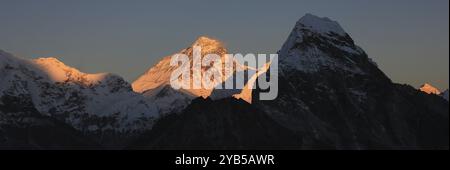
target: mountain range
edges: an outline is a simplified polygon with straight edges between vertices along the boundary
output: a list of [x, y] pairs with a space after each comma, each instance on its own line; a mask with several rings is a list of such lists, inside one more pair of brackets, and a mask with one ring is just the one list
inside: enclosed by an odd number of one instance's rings
[[[222, 92], [216, 89], [176, 90], [169, 85], [171, 72], [177, 67], [170, 66], [170, 56], [166, 57], [130, 84], [117, 75], [107, 73], [97, 74], [87, 74], [69, 66], [54, 58], [43, 58], [32, 60], [20, 58], [0, 50], [0, 149], [7, 149], [147, 149], [448, 149], [449, 137], [449, 129], [448, 90], [441, 95], [447, 97], [447, 101], [436, 95], [429, 95], [408, 85], [401, 85], [392, 82], [353, 40], [336, 21], [307, 14], [296, 23], [291, 33], [278, 52], [279, 68], [279, 93], [277, 99], [268, 101], [259, 100], [258, 92], [265, 91], [257, 88], [252, 91], [232, 90]], [[194, 45], [202, 47], [202, 56], [209, 54], [220, 54], [222, 60], [226, 60], [227, 50], [221, 41], [201, 36], [190, 46], [179, 52], [188, 55], [191, 63]], [[246, 85], [252, 85], [257, 82], [246, 80]], [[244, 71], [252, 68], [242, 66]], [[202, 69], [199, 74], [203, 74], [206, 69]]]

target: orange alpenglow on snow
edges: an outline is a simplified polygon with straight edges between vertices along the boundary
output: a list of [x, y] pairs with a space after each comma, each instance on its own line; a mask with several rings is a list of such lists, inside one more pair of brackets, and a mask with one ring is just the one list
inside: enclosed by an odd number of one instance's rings
[[[233, 59], [230, 59], [227, 53], [227, 49], [221, 41], [203, 36], [200, 37], [189, 47], [180, 51], [179, 54], [184, 54], [188, 56], [190, 64], [191, 65], [193, 61], [194, 47], [201, 47], [201, 58], [208, 54], [216, 54], [220, 56], [222, 60], [222, 68], [226, 65], [225, 61], [232, 60], [233, 64], [237, 64], [230, 70], [223, 69], [223, 76], [221, 81], [216, 83], [213, 87], [216, 87], [226, 81], [238, 71], [242, 71], [251, 70], [258, 71], [258, 73], [248, 78], [245, 83], [245, 87], [242, 89], [230, 89], [218, 90], [206, 88], [194, 89], [196, 88], [184, 89], [180, 89], [179, 91], [190, 95], [194, 97], [201, 97], [205, 98], [210, 97], [214, 99], [219, 99], [225, 97], [223, 96], [233, 97], [244, 100], [251, 104], [252, 100], [252, 93], [253, 87], [258, 77], [259, 76], [267, 71], [271, 63], [267, 63], [263, 68], [253, 68], [242, 64]], [[170, 84], [171, 76], [172, 72], [179, 67], [177, 66], [171, 66], [170, 63], [172, 55], [164, 58], [154, 66], [132, 83], [132, 87], [135, 92], [144, 93], [155, 90]], [[208, 68], [201, 68], [201, 72], [195, 72], [192, 67], [190, 69], [191, 78], [193, 78], [195, 73], [200, 78]]]
[[[132, 87], [136, 92], [140, 93], [160, 87], [162, 85], [166, 85], [170, 84], [170, 78], [173, 71], [179, 67], [170, 66], [170, 62], [173, 55], [166, 57], [153, 67], [147, 71], [144, 75], [140, 76], [137, 80], [132, 83]], [[197, 46], [201, 47], [201, 55], [202, 57], [207, 54], [217, 54], [224, 58], [227, 51], [222, 42], [208, 37], [204, 36], [200, 37], [189, 47], [180, 51], [179, 53], [188, 55], [191, 63], [193, 59], [193, 47]], [[201, 96], [205, 98], [211, 95], [212, 89], [183, 89], [192, 95], [197, 96]], [[206, 70], [202, 70], [200, 74]], [[192, 75], [194, 73], [191, 69]], [[193, 77], [193, 75], [190, 76]]]
[[428, 94], [433, 94], [438, 95], [442, 93], [435, 87], [430, 84], [426, 83], [427, 84], [422, 85], [419, 90]]
[[53, 57], [49, 57], [45, 58], [40, 58], [32, 60], [32, 63], [40, 70], [46, 74], [51, 81], [56, 82], [65, 82], [69, 81], [79, 83], [86, 86], [95, 85], [100, 83], [109, 77], [114, 77], [115, 75], [108, 73], [102, 73], [92, 74], [84, 73], [75, 68], [70, 67], [64, 64], [64, 63]]

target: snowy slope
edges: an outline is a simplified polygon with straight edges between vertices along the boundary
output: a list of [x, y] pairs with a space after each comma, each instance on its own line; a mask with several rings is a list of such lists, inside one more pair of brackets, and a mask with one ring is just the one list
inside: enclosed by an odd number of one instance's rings
[[[171, 55], [164, 58], [157, 64], [146, 72], [145, 74], [141, 76], [135, 81], [132, 84], [134, 91], [141, 93], [150, 90], [155, 89], [161, 86], [170, 85], [170, 78], [173, 71], [179, 67], [175, 66], [170, 66], [170, 62], [173, 55]], [[200, 37], [189, 47], [180, 51], [180, 52], [176, 54], [183, 54], [188, 55], [192, 66], [193, 58], [193, 47], [197, 46], [201, 47], [202, 52], [201, 56], [203, 57], [207, 54], [217, 54], [221, 56], [224, 61], [225, 59], [227, 51], [223, 44], [220, 41], [206, 37]], [[212, 90], [210, 89], [184, 89], [192, 95], [205, 98], [209, 96]], [[206, 69], [203, 66], [200, 74], [203, 74]], [[191, 77], [193, 77], [194, 72], [191, 68]]]
[[330, 19], [326, 17], [321, 18], [317, 16], [311, 14], [307, 14], [301, 18], [297, 23], [297, 25], [301, 25], [302, 28], [311, 30], [312, 31], [323, 34], [324, 35], [332, 33], [335, 33], [341, 36], [346, 36], [346, 34], [347, 34], [339, 24], [339, 23]]
[[0, 89], [0, 97], [5, 96], [30, 96], [35, 107], [41, 114], [57, 118], [84, 132], [100, 132], [108, 130], [123, 132], [138, 130], [143, 130], [151, 128], [154, 119], [158, 116], [156, 107], [139, 94], [133, 92], [130, 85], [120, 77], [112, 74], [103, 73], [101, 74], [87, 74], [66, 65], [55, 58], [42, 58], [34, 60], [28, 60], [19, 58], [5, 52], [1, 52], [0, 63], [0, 78], [2, 79]]
[[420, 87], [419, 90], [423, 92], [428, 94], [432, 94], [440, 96], [446, 100], [449, 101], [448, 94], [448, 89], [443, 92], [442, 93], [439, 89], [428, 83], [426, 83]]
[[[212, 90], [208, 89], [184, 89], [176, 90], [171, 87], [170, 80], [172, 72], [179, 67], [170, 66], [172, 55], [171, 55], [164, 58], [154, 66], [132, 83], [132, 87], [135, 92], [141, 93], [154, 103], [155, 103], [159, 114], [165, 114], [173, 112], [177, 112], [186, 107], [191, 101], [193, 99], [197, 97], [203, 97], [205, 98], [209, 96]], [[179, 54], [185, 54], [190, 57], [190, 61], [192, 66], [193, 54], [193, 49], [196, 45], [202, 48], [202, 57], [207, 54], [220, 54], [223, 58], [227, 51], [221, 42], [207, 37], [200, 37], [189, 47], [180, 51]], [[194, 73], [191, 69], [191, 74], [195, 74]], [[200, 74], [203, 74], [203, 69]]]

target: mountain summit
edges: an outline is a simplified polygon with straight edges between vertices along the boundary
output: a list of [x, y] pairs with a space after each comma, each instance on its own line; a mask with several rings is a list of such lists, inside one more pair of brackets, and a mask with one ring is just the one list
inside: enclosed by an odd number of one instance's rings
[[[173, 71], [179, 67], [170, 66], [170, 62], [173, 55], [171, 55], [164, 58], [158, 63], [141, 76], [135, 81], [131, 84], [135, 92], [142, 93], [151, 90], [156, 89], [161, 86], [170, 85], [170, 78]], [[188, 55], [192, 66], [193, 55], [193, 51], [195, 46], [201, 47], [202, 53], [201, 52], [202, 57], [207, 54], [218, 54], [223, 58], [227, 52], [227, 49], [223, 45], [223, 43], [217, 40], [203, 36], [197, 39], [191, 46], [180, 51], [179, 54], [183, 54]], [[201, 89], [197, 90], [193, 89], [186, 91], [192, 95], [197, 96], [208, 97], [212, 90]], [[191, 69], [191, 75], [193, 72]]]
[[208, 54], [226, 54], [227, 52], [227, 50], [222, 42], [218, 40], [209, 37], [203, 36], [199, 37], [191, 46], [192, 47], [198, 46], [202, 48], [202, 53], [203, 55]]
[[299, 20], [279, 52], [279, 93], [278, 98], [272, 101], [256, 101], [251, 105], [261, 108], [280, 124], [289, 129], [296, 132], [302, 140], [302, 148], [364, 149], [377, 148], [448, 148], [448, 103], [426, 95], [419, 95], [413, 87], [395, 84], [386, 76], [368, 56], [339, 25], [338, 23], [328, 18], [323, 18], [307, 14]]
[[318, 32], [324, 34], [337, 34], [343, 36], [347, 34], [338, 22], [332, 20], [326, 17], [322, 18], [311, 14], [307, 14], [301, 18], [296, 24], [298, 28], [306, 29], [311, 31], [314, 32]]
[[[307, 14], [299, 20], [279, 52], [278, 97], [273, 100], [258, 100], [257, 94], [265, 89], [256, 89], [231, 96], [216, 90], [213, 94], [212, 89], [187, 89], [175, 90], [170, 85], [171, 72], [178, 68], [170, 66], [171, 56], [166, 57], [132, 83], [132, 87], [122, 79], [108, 74], [98, 77], [91, 74], [82, 73], [53, 58], [33, 60], [21, 59], [0, 51], [0, 147], [46, 148], [42, 146], [86, 146], [99, 143], [101, 147], [114, 146], [125, 146], [131, 144], [130, 148], [168, 149], [271, 149], [275, 148], [292, 149], [449, 149], [449, 107], [448, 102], [434, 95], [427, 95], [410, 86], [393, 83], [339, 25], [336, 21]], [[191, 63], [195, 45], [202, 47], [202, 55], [213, 53], [221, 56], [225, 59], [227, 51], [222, 42], [206, 37], [200, 37], [188, 47], [178, 52], [190, 57]], [[430, 85], [423, 87], [431, 93], [440, 93]], [[209, 67], [201, 67], [201, 72], [192, 74], [203, 74]], [[224, 98], [214, 99], [214, 93]], [[96, 141], [91, 143], [91, 137]]]
[[[158, 108], [160, 114], [163, 114], [173, 112], [178, 112], [185, 108], [194, 98], [199, 97], [208, 98], [214, 89], [184, 89], [176, 90], [171, 87], [170, 82], [171, 74], [179, 67], [170, 65], [170, 62], [173, 55], [165, 57], [136, 80], [132, 83], [132, 87], [135, 92], [141, 93], [150, 100], [152, 100]], [[221, 56], [224, 62], [227, 52], [227, 50], [221, 41], [211, 38], [205, 36], [201, 36], [188, 47], [177, 53], [178, 54], [184, 54], [188, 56], [192, 67], [193, 61], [194, 47], [201, 47], [201, 58], [208, 54], [216, 54]], [[190, 73], [192, 78], [194, 73], [203, 75], [207, 68], [208, 67], [202, 67], [200, 72], [194, 72], [191, 67]]]
[[437, 95], [441, 94], [440, 90], [428, 83], [426, 83], [420, 87], [419, 90], [428, 94], [433, 94]]
[[283, 67], [281, 71], [289, 71], [286, 69], [291, 69], [308, 72], [319, 72], [322, 70], [340, 70], [353, 73], [354, 74], [363, 74], [365, 65], [361, 65], [363, 62], [370, 61], [366, 64], [374, 65], [376, 64], [369, 59], [364, 59], [365, 53], [361, 48], [356, 45], [353, 40], [340, 26], [337, 22], [327, 18], [322, 18], [309, 14], [307, 14], [298, 21], [279, 53], [280, 68]]
[[[336, 21], [307, 14], [298, 21], [289, 37], [279, 52], [279, 94], [275, 100], [268, 101], [258, 100], [257, 95], [253, 96], [251, 104], [230, 97], [216, 100], [198, 98], [177, 114], [173, 114], [158, 122], [153, 129], [139, 140], [136, 145], [152, 148], [191, 148], [195, 147], [220, 149], [229, 147], [248, 148], [259, 146], [282, 147], [293, 149], [448, 149], [448, 103], [432, 96], [420, 94], [411, 86], [394, 84], [340, 26]], [[263, 91], [257, 88], [253, 94]], [[245, 124], [245, 127], [237, 127]]]

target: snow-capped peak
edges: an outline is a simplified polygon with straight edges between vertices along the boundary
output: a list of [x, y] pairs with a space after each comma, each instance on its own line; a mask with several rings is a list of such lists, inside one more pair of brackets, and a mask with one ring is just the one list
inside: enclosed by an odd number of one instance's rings
[[18, 57], [15, 56], [9, 53], [2, 50], [0, 50], [0, 69], [1, 69], [7, 65], [16, 65], [22, 62], [25, 62], [26, 60], [22, 58]]
[[347, 35], [343, 28], [339, 25], [339, 23], [330, 19], [326, 17], [322, 18], [311, 14], [307, 14], [301, 18], [297, 23], [297, 27], [302, 27], [300, 28], [308, 29], [314, 32], [322, 33], [324, 34], [335, 33], [339, 35], [343, 36]]
[[365, 74], [357, 63], [366, 56], [365, 52], [355, 44], [353, 40], [342, 28], [337, 22], [327, 18], [322, 18], [309, 14], [305, 14], [298, 22], [278, 53], [280, 57], [280, 66], [281, 70], [289, 69], [293, 69], [305, 72], [317, 72], [321, 70], [338, 70], [355, 73], [356, 74]]
[[419, 90], [428, 94], [432, 94], [439, 95], [441, 92], [435, 87], [428, 83], [425, 83], [425, 84], [421, 86]]
[[[168, 85], [170, 82], [170, 78], [172, 73], [177, 67], [170, 66], [170, 62], [173, 55], [171, 55], [164, 58], [158, 63], [147, 71], [144, 75], [140, 76], [137, 80], [133, 82], [132, 87], [133, 85], [133, 90], [140, 93], [144, 92], [148, 90], [156, 89], [162, 85]], [[184, 54], [190, 57], [192, 63], [193, 50], [195, 46], [201, 47], [201, 53], [202, 57], [207, 54], [217, 54], [222, 56], [220, 57], [225, 57], [225, 54], [227, 54], [227, 50], [224, 46], [223, 43], [218, 40], [213, 39], [205, 36], [201, 36], [189, 47], [180, 51], [179, 54]], [[206, 91], [202, 89], [198, 90], [192, 90], [190, 91], [193, 95], [206, 97], [210, 95], [211, 90]]]
[[[175, 66], [171, 66], [170, 63], [172, 56], [171, 55], [164, 58], [154, 66], [132, 83], [133, 90], [136, 92], [141, 93], [152, 101], [152, 102], [157, 104], [158, 109], [162, 114], [170, 112], [176, 112], [182, 109], [190, 103], [194, 98], [199, 97], [207, 98], [212, 96], [213, 89], [204, 88], [194, 89], [195, 88], [175, 90], [170, 85], [170, 80], [172, 72], [179, 67]], [[192, 43], [190, 47], [181, 50], [178, 54], [184, 54], [188, 56], [192, 65], [193, 63], [194, 47], [201, 47], [201, 58], [208, 54], [216, 54], [222, 57], [222, 61], [227, 61], [227, 49], [221, 41], [203, 36]], [[200, 72], [190, 70], [191, 77], [194, 77], [194, 74], [201, 74], [196, 76], [202, 77], [207, 69], [202, 68]], [[227, 97], [232, 97], [232, 95], [241, 92], [236, 90], [236, 93], [226, 93]], [[227, 80], [229, 77], [224, 76], [223, 81]], [[213, 85], [216, 87], [223, 82], [216, 82], [219, 84]], [[246, 96], [239, 96], [242, 97], [247, 97], [244, 99], [250, 98]], [[242, 67], [240, 64], [235, 67]], [[233, 74], [224, 74], [228, 76]], [[242, 70], [246, 70], [246, 68], [242, 68]]]
[[210, 48], [223, 48], [223, 43], [218, 40], [210, 38], [205, 36], [202, 36], [198, 38], [192, 45], [193, 46], [200, 46], [205, 48], [209, 47]]
[[184, 52], [186, 55], [186, 51], [188, 55], [194, 47], [201, 47], [202, 55], [202, 56], [208, 54], [218, 54], [223, 55], [227, 53], [227, 50], [222, 42], [218, 40], [208, 37], [204, 36], [200, 36], [191, 46], [191, 48], [187, 48]]

